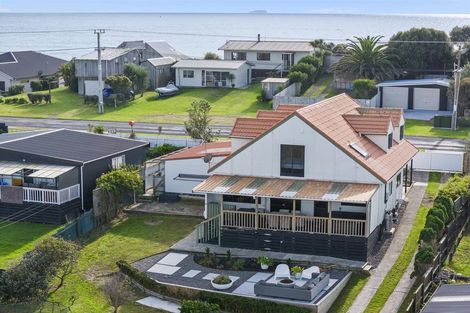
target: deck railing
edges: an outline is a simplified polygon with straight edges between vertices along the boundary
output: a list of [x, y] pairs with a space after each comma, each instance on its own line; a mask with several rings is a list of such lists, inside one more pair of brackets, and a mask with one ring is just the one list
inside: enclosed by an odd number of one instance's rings
[[196, 226], [196, 232], [197, 242], [202, 243], [212, 243], [215, 241], [217, 241], [220, 235], [220, 215], [216, 215], [204, 221]]
[[37, 188], [23, 187], [23, 201], [36, 203], [55, 204], [59, 205], [70, 201], [76, 199], [80, 197], [80, 185], [77, 184], [73, 186], [59, 190], [54, 190]]
[[263, 213], [232, 211], [223, 211], [222, 216], [222, 227], [227, 227], [253, 229], [291, 231], [308, 233], [327, 234], [354, 236], [365, 236], [366, 228], [366, 221], [362, 220], [346, 219], [321, 217], [301, 216], [296, 216], [283, 214]]

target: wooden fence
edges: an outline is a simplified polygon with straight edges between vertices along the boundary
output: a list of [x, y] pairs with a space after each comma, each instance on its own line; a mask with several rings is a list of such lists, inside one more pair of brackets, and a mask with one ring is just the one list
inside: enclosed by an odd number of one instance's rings
[[413, 293], [413, 298], [406, 308], [406, 312], [413, 313], [421, 312], [422, 308], [430, 297], [435, 289], [433, 286], [433, 282], [440, 272], [443, 265], [446, 260], [451, 260], [459, 244], [461, 238], [470, 218], [470, 214], [469, 201], [458, 198], [453, 205], [458, 213], [452, 223], [447, 226], [446, 232], [439, 242], [438, 245], [438, 252], [429, 269], [420, 277], [416, 277], [422, 282]]

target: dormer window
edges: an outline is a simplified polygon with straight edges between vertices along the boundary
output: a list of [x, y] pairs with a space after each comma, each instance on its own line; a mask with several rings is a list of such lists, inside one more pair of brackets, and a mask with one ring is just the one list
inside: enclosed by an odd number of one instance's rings
[[389, 133], [388, 136], [388, 149], [391, 149], [393, 144], [393, 133]]
[[401, 125], [400, 128], [399, 135], [399, 139], [402, 140], [403, 140], [404, 136], [404, 125]]

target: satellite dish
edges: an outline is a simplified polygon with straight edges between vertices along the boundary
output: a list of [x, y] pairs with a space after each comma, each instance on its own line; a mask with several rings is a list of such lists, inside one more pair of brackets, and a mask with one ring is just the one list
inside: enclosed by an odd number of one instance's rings
[[210, 163], [211, 159], [212, 161], [212, 156], [211, 154], [207, 154], [203, 157], [204, 163]]

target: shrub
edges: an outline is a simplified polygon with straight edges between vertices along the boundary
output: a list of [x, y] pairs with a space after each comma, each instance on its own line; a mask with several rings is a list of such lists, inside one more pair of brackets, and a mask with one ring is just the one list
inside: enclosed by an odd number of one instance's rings
[[323, 61], [322, 57], [320, 57], [312, 55], [308, 55], [300, 59], [298, 63], [304, 63], [313, 65], [315, 68], [319, 68], [322, 67], [323, 63]]
[[308, 75], [302, 72], [296, 71], [290, 71], [288, 75], [289, 80], [291, 83], [295, 83], [297, 82], [302, 83], [307, 81], [308, 79]]
[[5, 104], [14, 104], [18, 103], [19, 99], [15, 97], [16, 98], [9, 98], [5, 99]]
[[43, 87], [42, 83], [38, 81], [31, 81], [30, 84], [31, 89], [33, 92], [40, 91], [44, 90]]
[[424, 246], [419, 248], [417, 253], [415, 257], [415, 261], [418, 263], [423, 264], [432, 264], [433, 261], [435, 256], [432, 248], [428, 246]]
[[435, 230], [431, 228], [427, 227], [423, 229], [422, 228], [419, 239], [427, 243], [429, 243], [433, 241], [436, 237], [437, 234]]
[[4, 102], [3, 97], [0, 97], [0, 103], [3, 103]]
[[150, 147], [147, 151], [147, 158], [149, 159], [161, 156], [178, 150], [182, 148], [169, 144], [164, 144], [151, 148]]
[[103, 134], [105, 130], [105, 127], [101, 125], [96, 125], [98, 126], [94, 126], [93, 129], [93, 133], [99, 134]]
[[469, 190], [470, 182], [470, 176], [454, 176], [449, 179], [447, 183], [440, 188], [438, 196], [441, 195], [448, 197], [452, 200], [455, 201], [457, 198], [462, 197], [466, 198], [470, 197], [470, 188]]
[[470, 126], [470, 117], [459, 117], [458, 120], [458, 126], [461, 127], [469, 128]]
[[222, 285], [231, 283], [232, 281], [228, 276], [224, 275], [219, 275], [212, 281], [216, 284], [218, 284]]
[[269, 257], [265, 256], [260, 256], [257, 261], [259, 265], [266, 264], [264, 265], [272, 266], [273, 264], [273, 259]]
[[22, 93], [24, 89], [24, 85], [19, 84], [17, 85], [13, 85], [8, 88], [8, 94], [11, 96], [17, 95]]
[[437, 217], [432, 215], [428, 215], [426, 219], [426, 222], [425, 227], [429, 227], [433, 229], [437, 232], [435, 233], [439, 233], [443, 230], [444, 226], [444, 222]]
[[206, 302], [189, 300], [184, 300], [181, 307], [180, 312], [183, 313], [216, 313], [220, 312], [220, 308], [219, 305]]
[[354, 98], [363, 99], [369, 99], [373, 97], [376, 93], [377, 91], [376, 87], [376, 83], [374, 80], [368, 79], [357, 79], [353, 81], [353, 96]]
[[313, 65], [306, 63], [299, 63], [295, 65], [294, 64], [291, 68], [291, 71], [296, 72], [301, 72], [306, 74], [308, 78], [309, 82], [310, 81], [314, 78], [316, 70], [316, 69]]
[[27, 96], [29, 100], [32, 104], [38, 104], [42, 102], [44, 97], [43, 96], [42, 94], [36, 94], [28, 93]]
[[19, 98], [17, 102], [19, 104], [26, 104], [29, 102], [27, 100], [23, 98]]
[[445, 211], [439, 206], [438, 206], [430, 209], [427, 216], [434, 216], [438, 218], [445, 224], [447, 223], [448, 217]]

